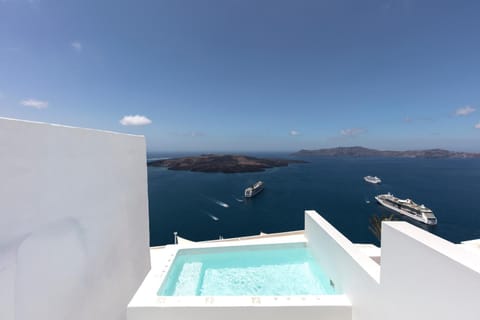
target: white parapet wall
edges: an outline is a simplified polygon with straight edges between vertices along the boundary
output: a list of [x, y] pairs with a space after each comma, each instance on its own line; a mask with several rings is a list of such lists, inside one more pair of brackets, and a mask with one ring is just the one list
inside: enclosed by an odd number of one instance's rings
[[384, 319], [423, 319], [446, 320], [456, 319], [469, 320], [480, 320], [480, 255], [436, 236], [405, 222], [384, 222], [382, 226], [382, 253], [381, 292], [384, 315]]
[[146, 149], [144, 137], [0, 118], [0, 320], [73, 320], [86, 319], [121, 320], [126, 318], [126, 306], [150, 268], [149, 248]]
[[382, 230], [381, 266], [370, 258], [357, 246], [353, 244], [323, 218], [314, 211], [305, 211], [305, 234], [308, 244], [326, 272], [330, 275], [337, 288], [347, 295], [352, 304], [352, 320], [423, 320], [427, 319], [442, 320], [460, 319], [465, 320], [480, 320], [480, 307], [478, 303], [480, 295], [480, 255], [459, 245], [454, 244], [405, 222], [383, 222]]
[[337, 290], [346, 294], [352, 304], [352, 319], [371, 320], [377, 319], [378, 309], [376, 302], [380, 297], [378, 297], [378, 292], [380, 277], [380, 267], [374, 260], [370, 258], [322, 217], [315, 211], [305, 211], [305, 235], [312, 252], [315, 256], [326, 273], [330, 275], [331, 279], [334, 283]]

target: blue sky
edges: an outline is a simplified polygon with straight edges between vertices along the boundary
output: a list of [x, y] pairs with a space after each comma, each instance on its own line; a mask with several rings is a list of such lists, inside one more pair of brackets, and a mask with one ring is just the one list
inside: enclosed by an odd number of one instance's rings
[[0, 0], [0, 116], [110, 130], [145, 135], [150, 151], [274, 151], [356, 145], [385, 149], [411, 149], [441, 147], [455, 150], [480, 151], [480, 1], [434, 1], [342, 0], [288, 1], [206, 0], [98, 1]]

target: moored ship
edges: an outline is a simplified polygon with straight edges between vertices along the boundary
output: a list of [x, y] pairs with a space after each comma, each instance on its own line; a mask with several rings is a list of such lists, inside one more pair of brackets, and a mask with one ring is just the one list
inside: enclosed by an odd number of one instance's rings
[[246, 188], [244, 194], [246, 198], [250, 198], [253, 197], [262, 191], [264, 187], [264, 183], [261, 181], [257, 181], [255, 184]]
[[373, 184], [377, 184], [381, 183], [381, 179], [376, 176], [365, 176], [364, 179], [365, 181]]
[[422, 204], [420, 205], [416, 203], [410, 199], [400, 199], [389, 193], [387, 194], [382, 194], [375, 197], [378, 203], [394, 211], [409, 217], [413, 219], [429, 225], [437, 225], [437, 219], [433, 213], [432, 210], [426, 207]]

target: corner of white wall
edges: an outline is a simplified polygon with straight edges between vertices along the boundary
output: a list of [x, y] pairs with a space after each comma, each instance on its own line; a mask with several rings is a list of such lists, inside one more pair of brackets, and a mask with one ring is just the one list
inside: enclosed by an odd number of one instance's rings
[[480, 313], [480, 307], [478, 303], [478, 296], [480, 292], [480, 256], [465, 250], [459, 246], [405, 222], [382, 222], [382, 255], [381, 296], [386, 298], [382, 302], [385, 319], [425, 319], [446, 320], [450, 319], [477, 320]]
[[144, 137], [116, 133], [0, 118], [0, 178], [0, 213], [2, 222], [0, 226], [0, 319], [5, 320], [61, 320], [94, 319], [119, 320], [125, 318], [126, 306], [150, 268], [146, 155], [146, 149]]

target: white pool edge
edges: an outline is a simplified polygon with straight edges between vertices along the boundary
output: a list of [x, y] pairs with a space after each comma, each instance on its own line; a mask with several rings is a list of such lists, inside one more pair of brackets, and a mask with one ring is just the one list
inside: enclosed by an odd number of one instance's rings
[[285, 245], [299, 245], [308, 247], [307, 242], [303, 234], [280, 238], [256, 239], [233, 242], [199, 243], [192, 243], [181, 245], [171, 245], [161, 248], [152, 248], [151, 252], [152, 268], [146, 277], [128, 306], [128, 308], [143, 307], [172, 307], [227, 306], [318, 306], [326, 305], [339, 306], [351, 305], [347, 298], [344, 294], [328, 295], [308, 295], [300, 296], [296, 295], [288, 296], [213, 296], [209, 297], [201, 296], [157, 296], [158, 292], [168, 274], [172, 264], [177, 254], [181, 250], [191, 249], [228, 248], [240, 248], [252, 246]]

